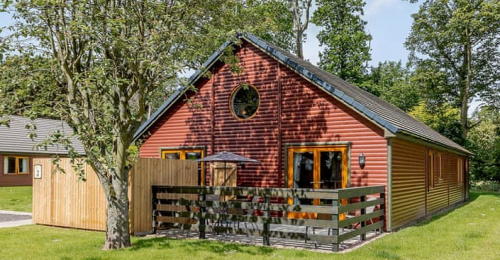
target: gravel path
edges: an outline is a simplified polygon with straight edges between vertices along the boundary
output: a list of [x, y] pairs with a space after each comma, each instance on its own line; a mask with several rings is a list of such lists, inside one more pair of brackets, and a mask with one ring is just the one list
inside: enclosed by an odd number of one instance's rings
[[8, 214], [4, 214], [0, 213], [0, 222], [8, 222], [13, 221], [26, 220], [31, 219], [31, 217], [30, 215], [26, 215]]

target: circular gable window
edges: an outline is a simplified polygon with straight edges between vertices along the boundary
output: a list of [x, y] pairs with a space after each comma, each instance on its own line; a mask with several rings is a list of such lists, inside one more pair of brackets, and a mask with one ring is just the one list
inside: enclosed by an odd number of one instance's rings
[[243, 84], [238, 87], [234, 89], [231, 95], [230, 100], [230, 109], [234, 116], [240, 119], [249, 119], [255, 115], [259, 107], [260, 101], [258, 92], [256, 88], [247, 84]]

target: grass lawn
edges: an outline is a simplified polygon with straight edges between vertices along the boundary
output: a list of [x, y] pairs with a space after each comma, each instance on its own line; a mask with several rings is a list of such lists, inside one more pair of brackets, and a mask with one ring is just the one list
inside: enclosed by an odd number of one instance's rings
[[285, 249], [278, 249], [269, 247], [241, 245], [194, 239], [180, 240], [161, 238], [150, 239], [140, 238], [133, 238], [134, 247], [123, 250], [109, 251], [100, 250], [104, 237], [104, 233], [74, 230], [31, 225], [14, 228], [0, 229], [0, 240], [3, 241], [0, 250], [0, 258], [5, 259], [148, 259], [229, 259], [233, 260], [246, 259], [323, 259], [451, 259], [455, 260], [466, 259], [500, 259], [500, 194], [482, 194], [474, 193], [470, 203], [449, 213], [438, 215], [417, 225], [386, 236], [362, 247], [347, 253], [320, 253], [303, 250]]
[[0, 187], [0, 210], [7, 210], [25, 212], [32, 212], [32, 186], [17, 186], [15, 187]]

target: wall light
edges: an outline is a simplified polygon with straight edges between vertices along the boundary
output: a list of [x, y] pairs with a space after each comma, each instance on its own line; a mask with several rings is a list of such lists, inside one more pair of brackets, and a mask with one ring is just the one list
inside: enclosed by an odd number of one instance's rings
[[359, 164], [362, 169], [365, 167], [366, 159], [365, 155], [362, 152], [359, 156]]

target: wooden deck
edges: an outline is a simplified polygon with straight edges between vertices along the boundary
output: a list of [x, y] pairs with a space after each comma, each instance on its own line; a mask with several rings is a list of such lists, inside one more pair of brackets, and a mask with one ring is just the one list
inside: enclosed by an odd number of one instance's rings
[[[323, 252], [332, 252], [332, 244], [326, 244], [316, 243], [312, 237], [312, 229], [308, 228], [308, 240], [302, 240], [282, 238], [278, 238], [274, 237], [270, 239], [270, 246], [278, 248], [289, 248], [307, 250], [311, 250]], [[225, 233], [215, 233], [209, 225], [207, 227], [206, 239], [224, 242], [228, 242], [239, 243], [248, 245], [263, 246], [263, 238], [260, 236], [255, 236], [243, 234]], [[188, 229], [174, 228], [158, 230], [156, 234], [148, 235], [148, 237], [165, 237], [179, 239], [199, 239], [198, 227], [194, 226]], [[343, 242], [338, 246], [340, 252], [355, 248], [364, 244], [368, 243], [381, 236], [382, 232], [368, 232], [366, 235], [366, 240], [362, 241], [359, 236]], [[302, 226], [284, 225], [271, 225], [271, 232], [276, 231], [290, 233], [301, 233], [305, 238], [306, 227]], [[251, 232], [258, 232], [263, 229], [263, 225], [254, 223], [246, 223]], [[315, 233], [319, 235], [327, 235], [327, 229], [315, 229]], [[350, 232], [353, 230], [344, 229], [339, 235]], [[239, 222], [240, 228], [246, 224]], [[229, 225], [237, 225], [235, 222]]]

